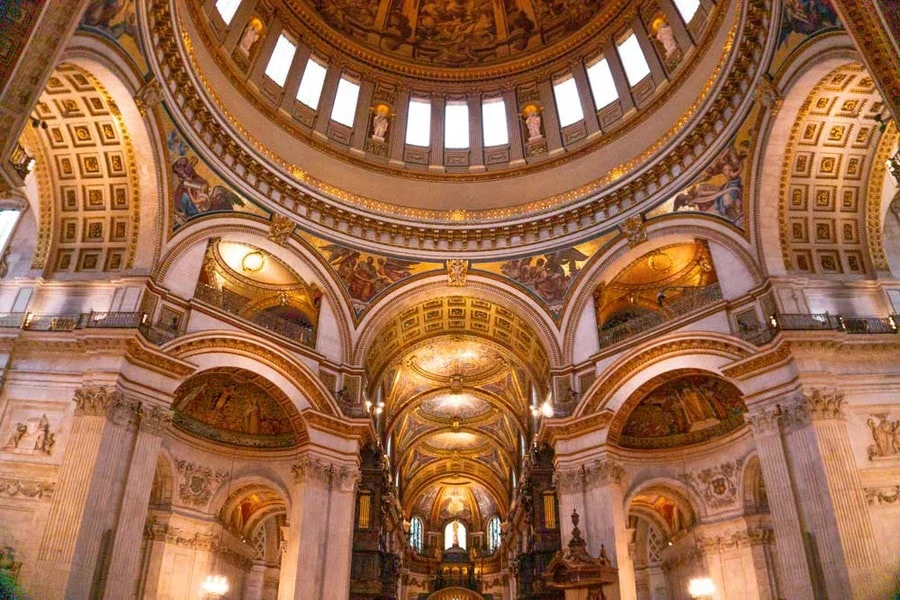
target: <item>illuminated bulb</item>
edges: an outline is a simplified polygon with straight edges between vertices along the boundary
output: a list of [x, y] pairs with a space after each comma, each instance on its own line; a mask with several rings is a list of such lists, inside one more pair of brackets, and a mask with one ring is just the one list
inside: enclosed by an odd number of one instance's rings
[[536, 406], [532, 406], [531, 408], [531, 412], [532, 416], [536, 418], [537, 417], [541, 414], [541, 410]]
[[378, 415], [382, 414], [383, 410], [383, 406], [379, 405], [380, 406], [376, 406], [375, 410], [375, 414]]
[[227, 578], [224, 576], [220, 576], [208, 575], [205, 580], [202, 586], [202, 591], [209, 595], [216, 597], [220, 597], [225, 595], [229, 589]]
[[688, 589], [689, 595], [693, 598], [712, 598], [716, 591], [715, 585], [711, 579], [707, 577], [703, 577], [701, 578], [694, 578], [690, 580]]
[[546, 418], [552, 417], [554, 414], [553, 406], [549, 401], [545, 401], [541, 406], [540, 410], [542, 415]]
[[365, 400], [364, 404], [367, 412], [370, 412], [373, 406], [371, 401], [367, 400]]
[[265, 258], [261, 252], [250, 252], [244, 256], [241, 262], [241, 266], [244, 271], [251, 272], [257, 272], [264, 266]]

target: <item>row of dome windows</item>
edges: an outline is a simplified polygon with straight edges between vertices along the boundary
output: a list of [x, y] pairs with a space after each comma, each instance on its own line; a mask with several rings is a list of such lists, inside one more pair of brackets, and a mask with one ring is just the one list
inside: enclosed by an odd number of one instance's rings
[[[510, 137], [506, 100], [501, 96], [482, 98], [481, 103], [481, 146], [487, 148], [509, 145]], [[443, 109], [443, 148], [450, 150], [470, 149], [470, 104], [464, 100], [446, 100]], [[409, 146], [427, 148], [431, 146], [433, 110], [430, 99], [410, 94], [405, 119], [405, 143]], [[585, 120], [583, 102], [574, 76], [569, 74], [553, 81], [552, 88], [560, 128], [564, 128]], [[651, 75], [651, 68], [636, 34], [630, 30], [614, 46], [628, 85], [633, 88]], [[609, 106], [620, 97], [608, 59], [600, 55], [586, 66], [587, 82], [597, 111]], [[295, 97], [299, 103], [314, 111], [319, 110], [328, 72], [327, 61], [310, 55], [305, 65]], [[352, 77], [342, 74], [333, 93], [330, 120], [352, 129], [355, 123], [361, 87]], [[280, 88], [284, 88], [298, 47], [283, 30], [279, 35], [264, 70], [265, 76]], [[522, 115], [526, 128], [526, 139], [530, 142], [542, 137], [540, 108], [526, 108]], [[373, 139], [383, 142], [390, 123], [389, 111], [381, 113], [374, 106], [371, 131]], [[227, 26], [233, 20], [243, 0], [216, 0], [215, 7]], [[689, 24], [700, 7], [700, 0], [672, 0], [685, 24]]]

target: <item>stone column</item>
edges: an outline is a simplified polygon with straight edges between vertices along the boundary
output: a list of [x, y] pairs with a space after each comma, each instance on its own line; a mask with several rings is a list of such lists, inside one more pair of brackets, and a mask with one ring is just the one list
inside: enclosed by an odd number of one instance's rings
[[291, 507], [287, 545], [282, 561], [278, 598], [282, 600], [323, 600], [349, 597], [350, 566], [355, 505], [355, 484], [358, 477], [358, 467], [348, 464], [335, 464], [320, 457], [304, 456], [292, 467], [295, 477], [294, 485], [291, 491]]
[[631, 534], [627, 528], [627, 523], [621, 479], [623, 468], [620, 462], [613, 457], [606, 456], [584, 466], [585, 505], [586, 509], [585, 517], [586, 535], [589, 545], [589, 552], [594, 556], [600, 555], [601, 544], [605, 549], [613, 567], [618, 568], [619, 584], [611, 588], [610, 594], [623, 600], [636, 600], [636, 585], [633, 561], [629, 552]]
[[878, 550], [862, 487], [853, 457], [843, 413], [843, 394], [813, 390], [809, 395], [804, 394], [786, 409], [793, 430], [789, 438], [789, 447], [797, 478], [805, 482], [807, 493], [802, 495], [805, 510], [810, 516], [810, 528], [815, 535], [829, 596], [851, 598], [871, 598], [884, 592], [880, 584]]
[[110, 525], [109, 510], [116, 507], [115, 488], [121, 482], [122, 459], [130, 434], [127, 428], [134, 414], [133, 405], [126, 401], [120, 391], [104, 387], [84, 387], [75, 392], [76, 409], [72, 429], [38, 553], [34, 597], [43, 599], [96, 597], [97, 590], [91, 590], [98, 580], [99, 557], [103, 554], [103, 540]]
[[586, 523], [587, 512], [585, 508], [583, 467], [572, 468], [557, 470], [554, 483], [556, 488], [559, 508], [559, 519], [562, 544], [565, 548], [572, 535], [573, 525], [571, 519], [567, 517], [575, 510], [582, 516], [582, 520]]
[[803, 528], [796, 500], [794, 487], [780, 431], [781, 409], [777, 406], [753, 410], [746, 417], [754, 436], [772, 517], [774, 523], [779, 566], [786, 596], [790, 598], [803, 599], [815, 597], [812, 577], [805, 546]]
[[161, 434], [171, 417], [170, 410], [156, 406], [139, 408], [139, 426], [132, 454], [116, 529], [112, 544], [111, 560], [103, 598], [112, 600], [129, 597], [132, 593], [138, 573], [144, 526], [147, 517], [150, 495], [161, 442]]

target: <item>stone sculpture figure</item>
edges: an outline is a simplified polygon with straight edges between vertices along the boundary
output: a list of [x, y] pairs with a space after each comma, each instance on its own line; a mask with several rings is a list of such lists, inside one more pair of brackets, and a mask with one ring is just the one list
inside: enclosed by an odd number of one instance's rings
[[39, 418], [17, 423], [14, 430], [3, 449], [14, 453], [25, 454], [41, 453], [50, 456], [52, 447], [55, 442], [55, 435], [49, 431], [49, 422], [45, 414]]
[[239, 51], [246, 56], [249, 56], [252, 46], [260, 37], [259, 27], [255, 22], [251, 21], [245, 30], [238, 45]]
[[673, 56], [678, 50], [678, 46], [671, 27], [668, 23], [663, 22], [656, 31], [656, 37], [663, 47], [665, 52], [665, 58], [667, 59]]
[[382, 141], [385, 139], [389, 124], [389, 118], [380, 111], [373, 114], [373, 132], [372, 137], [377, 140]]
[[900, 455], [900, 420], [894, 421], [889, 421], [886, 415], [874, 415], [866, 421], [872, 433], [874, 444], [868, 447], [868, 455], [869, 459], [890, 457]]
[[526, 116], [525, 122], [528, 130], [528, 141], [531, 142], [542, 138], [541, 127], [541, 117], [540, 112], [536, 109], [532, 109]]

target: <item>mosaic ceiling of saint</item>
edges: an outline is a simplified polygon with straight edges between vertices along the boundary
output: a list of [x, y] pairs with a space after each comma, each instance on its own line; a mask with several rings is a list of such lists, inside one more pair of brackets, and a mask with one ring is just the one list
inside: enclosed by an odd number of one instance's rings
[[[627, 403], [633, 406], [618, 434], [617, 443], [623, 447], [636, 448], [667, 448], [702, 442], [728, 433], [743, 425], [743, 415], [746, 411], [740, 392], [734, 385], [724, 380], [703, 374], [689, 373], [670, 379], [654, 379], [638, 389]], [[618, 429], [614, 423], [612, 429]]]
[[174, 423], [179, 428], [195, 435], [232, 445], [259, 448], [294, 447], [299, 442], [294, 425], [286, 410], [291, 401], [275, 386], [266, 379], [248, 371], [236, 369], [222, 369], [204, 372], [189, 379], [176, 390]]

